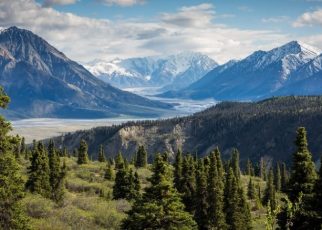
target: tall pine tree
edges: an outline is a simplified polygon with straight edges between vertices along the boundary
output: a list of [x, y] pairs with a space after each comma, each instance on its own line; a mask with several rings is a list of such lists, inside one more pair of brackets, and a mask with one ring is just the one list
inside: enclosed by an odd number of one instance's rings
[[176, 189], [180, 192], [182, 191], [182, 172], [183, 162], [183, 158], [181, 150], [178, 149], [177, 153], [175, 157], [174, 168], [174, 185]]
[[128, 217], [122, 222], [122, 229], [130, 230], [145, 229], [161, 229], [184, 230], [192, 230], [197, 229], [197, 225], [190, 214], [184, 210], [184, 206], [181, 202], [180, 197], [178, 193], [173, 186], [172, 178], [172, 174], [168, 163], [164, 161], [162, 157], [158, 154], [155, 158], [153, 166], [153, 176], [149, 179], [151, 186], [146, 188], [144, 193], [141, 199], [137, 199], [132, 208], [128, 213]]
[[103, 145], [100, 145], [99, 150], [98, 157], [98, 161], [101, 162], [105, 162], [106, 160], [104, 150]]
[[86, 141], [82, 139], [80, 142], [79, 148], [78, 151], [78, 158], [77, 163], [80, 164], [84, 164], [88, 163], [88, 147]]

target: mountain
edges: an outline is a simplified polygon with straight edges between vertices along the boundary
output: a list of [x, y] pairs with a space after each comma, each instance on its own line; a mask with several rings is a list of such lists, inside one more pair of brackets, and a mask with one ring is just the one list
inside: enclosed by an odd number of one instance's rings
[[119, 88], [138, 87], [151, 86], [164, 87], [164, 90], [183, 88], [198, 80], [208, 72], [218, 65], [216, 62], [207, 56], [200, 53], [188, 52], [183, 52], [175, 55], [160, 57], [157, 56], [153, 57], [133, 58], [121, 60], [122, 59], [117, 59], [110, 61], [97, 60], [89, 63], [85, 66], [92, 74], [105, 81]]
[[0, 83], [11, 98], [9, 111], [5, 114], [12, 118], [33, 117], [87, 118], [117, 116], [121, 114], [143, 116], [157, 116], [165, 110], [171, 108], [171, 105], [149, 100], [140, 96], [119, 90], [100, 80], [94, 76], [82, 66], [66, 57], [63, 53], [59, 51], [49, 44], [43, 39], [29, 31], [15, 27], [11, 27], [0, 32]]
[[276, 95], [322, 95], [322, 54], [307, 63], [300, 68], [292, 74], [290, 76], [284, 87], [273, 94]]
[[322, 136], [322, 96], [308, 96], [292, 97], [278, 97], [257, 102], [223, 102], [202, 112], [190, 116], [165, 120], [133, 122], [111, 127], [100, 127], [87, 131], [80, 131], [64, 135], [55, 139], [58, 145], [68, 147], [71, 151], [78, 147], [80, 139], [85, 139], [89, 145], [89, 153], [95, 156], [101, 143], [104, 147], [109, 158], [121, 151], [128, 159], [132, 159], [134, 151], [141, 145], [146, 146], [151, 159], [155, 153], [167, 151], [172, 159], [178, 148], [185, 152], [196, 153], [202, 157], [219, 145], [225, 159], [229, 158], [231, 150], [235, 147], [239, 149], [241, 154], [241, 159], [244, 163], [248, 158], [256, 162], [262, 157], [269, 159], [291, 162], [292, 155], [295, 150], [294, 142], [297, 128], [302, 125], [307, 128], [309, 145], [315, 160], [319, 160], [322, 149], [322, 143], [315, 140], [321, 140]]
[[244, 59], [239, 61], [230, 62], [218, 67], [211, 71], [201, 79], [187, 87], [179, 91], [173, 92], [167, 92], [161, 95], [167, 97], [184, 97], [196, 99], [200, 99], [212, 97], [218, 100], [254, 100], [271, 96], [290, 82], [292, 75], [302, 67], [318, 56], [319, 52], [314, 48], [302, 43], [296, 41], [292, 41], [280, 47], [267, 51], [257, 51]]

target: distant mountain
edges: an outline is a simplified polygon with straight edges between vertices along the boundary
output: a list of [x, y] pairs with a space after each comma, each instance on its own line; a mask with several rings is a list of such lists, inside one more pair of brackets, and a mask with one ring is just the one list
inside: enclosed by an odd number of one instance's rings
[[183, 88], [198, 80], [207, 73], [218, 65], [216, 62], [207, 56], [200, 53], [188, 52], [184, 52], [174, 55], [159, 57], [157, 56], [153, 57], [133, 58], [121, 60], [122, 59], [117, 59], [110, 61], [97, 60], [87, 64], [85, 66], [92, 74], [105, 81], [119, 88], [138, 87], [151, 86], [164, 87], [164, 90]]
[[228, 159], [233, 148], [238, 148], [240, 152], [240, 158], [244, 164], [248, 158], [256, 162], [262, 157], [279, 161], [291, 162], [292, 156], [295, 150], [294, 142], [297, 128], [302, 125], [307, 128], [309, 146], [315, 161], [319, 160], [322, 149], [322, 142], [316, 140], [321, 140], [322, 136], [322, 96], [312, 97], [277, 97], [258, 102], [223, 102], [202, 112], [187, 117], [175, 118], [167, 120], [132, 122], [112, 127], [100, 127], [87, 131], [80, 131], [55, 138], [56, 144], [68, 147], [70, 151], [76, 148], [83, 137], [89, 145], [89, 153], [96, 158], [99, 146], [102, 144], [109, 158], [121, 151], [128, 159], [132, 159], [133, 154], [140, 145], [145, 145], [152, 160], [154, 154], [160, 152], [168, 152], [171, 160], [179, 148], [185, 152], [196, 153], [200, 156], [204, 156], [218, 146], [222, 152], [223, 158]]
[[140, 96], [119, 90], [100, 80], [94, 76], [82, 66], [66, 57], [63, 53], [59, 51], [38, 36], [29, 31], [15, 27], [11, 27], [0, 32], [0, 83], [11, 98], [9, 110], [6, 114], [13, 118], [22, 117], [43, 117], [88, 118], [114, 116], [121, 114], [143, 116], [155, 116], [172, 107], [168, 104], [149, 100]]
[[[307, 64], [312, 62], [319, 54], [318, 50], [295, 40], [280, 47], [267, 51], [257, 51], [244, 59], [239, 61], [230, 62], [211, 71], [201, 79], [187, 87], [179, 91], [166, 92], [161, 96], [170, 97], [183, 97], [196, 99], [200, 99], [212, 97], [218, 100], [254, 100], [262, 98], [266, 98], [276, 94], [280, 90], [287, 85], [291, 85], [296, 80], [304, 79], [307, 75], [299, 75], [299, 71]], [[296, 90], [293, 94], [297, 94]]]

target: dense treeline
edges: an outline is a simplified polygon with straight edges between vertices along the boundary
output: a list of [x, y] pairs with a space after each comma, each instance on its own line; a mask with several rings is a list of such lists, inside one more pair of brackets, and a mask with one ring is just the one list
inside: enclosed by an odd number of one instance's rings
[[[197, 152], [200, 156], [204, 156], [214, 149], [214, 144], [221, 147], [223, 158], [228, 159], [232, 148], [237, 147], [241, 153], [241, 162], [244, 167], [248, 158], [254, 162], [258, 162], [262, 157], [266, 160], [273, 159], [277, 161], [290, 162], [292, 158], [291, 156], [295, 149], [294, 146], [285, 144], [293, 141], [295, 137], [294, 129], [303, 125], [309, 132], [308, 140], [315, 160], [319, 158], [318, 153], [322, 152], [322, 144], [314, 140], [321, 139], [322, 122], [322, 96], [303, 96], [299, 97], [280, 97], [252, 103], [232, 102], [224, 102], [202, 112], [186, 117], [152, 121], [129, 122], [125, 124], [108, 127], [100, 127], [85, 131], [81, 131], [60, 137], [55, 140], [59, 145], [66, 146], [71, 151], [76, 148], [81, 139], [87, 140], [89, 150], [89, 154], [95, 157], [102, 143], [107, 154], [114, 154], [121, 150], [126, 158], [131, 159], [134, 152], [140, 145], [144, 145], [149, 153], [162, 152], [168, 151], [173, 161], [176, 150], [181, 149], [185, 152]], [[128, 142], [122, 142], [122, 136], [118, 131], [125, 133], [132, 127], [139, 127], [144, 130], [138, 133], [138, 139], [133, 138]], [[174, 128], [181, 132], [173, 132]]]

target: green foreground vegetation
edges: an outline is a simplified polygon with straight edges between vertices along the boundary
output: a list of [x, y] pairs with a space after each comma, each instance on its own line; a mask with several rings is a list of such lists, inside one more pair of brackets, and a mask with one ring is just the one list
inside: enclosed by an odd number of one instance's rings
[[[263, 158], [258, 163], [248, 160], [245, 170], [240, 168], [238, 149], [233, 149], [229, 160], [223, 161], [218, 147], [207, 156], [199, 158], [190, 154], [183, 154], [179, 149], [174, 162], [170, 162], [168, 153], [155, 154], [153, 161], [148, 164], [148, 154], [142, 145], [131, 159], [125, 159], [120, 152], [115, 158], [106, 157], [102, 145], [99, 149], [97, 161], [89, 160], [87, 143], [81, 139], [77, 151], [72, 154], [64, 148], [57, 148], [52, 140], [47, 145], [35, 141], [31, 147], [26, 146], [23, 138], [7, 135], [11, 128], [10, 123], [0, 116], [0, 229], [137, 229], [190, 229], [246, 230], [255, 229], [305, 229], [320, 230], [322, 225], [322, 168], [318, 173], [312, 160], [312, 156], [308, 148], [305, 127], [298, 128], [295, 142], [297, 149], [293, 156], [292, 168], [289, 173], [285, 163], [277, 162], [268, 164]], [[1, 88], [0, 93], [0, 106], [5, 109], [10, 100]]]

